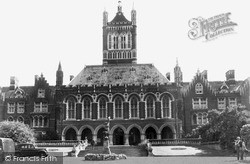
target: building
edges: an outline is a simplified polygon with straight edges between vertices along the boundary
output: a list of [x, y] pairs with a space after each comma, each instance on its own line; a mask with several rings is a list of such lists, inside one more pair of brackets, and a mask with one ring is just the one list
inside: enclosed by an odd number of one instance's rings
[[239, 80], [235, 80], [235, 70], [230, 70], [226, 72], [226, 77], [225, 81], [208, 81], [207, 71], [206, 70], [202, 72], [198, 71], [191, 82], [192, 83], [184, 83], [181, 90], [183, 98], [183, 105], [184, 109], [183, 112], [184, 116], [183, 119], [184, 125], [183, 129], [186, 134], [189, 133], [198, 126], [208, 123], [208, 111], [214, 109], [222, 111], [229, 107], [236, 107], [244, 109], [247, 116], [250, 116], [249, 113], [249, 78], [243, 81]]
[[16, 121], [22, 122], [29, 125], [34, 131], [38, 140], [48, 138], [47, 134], [53, 134], [56, 129], [55, 122], [56, 124], [55, 117], [54, 96], [55, 88], [49, 85], [42, 74], [40, 77], [37, 74], [35, 77], [35, 82], [34, 86], [18, 86], [18, 81], [16, 77], [10, 77], [10, 86], [1, 88], [0, 100], [1, 120]]
[[[157, 70], [153, 64], [137, 64], [136, 33], [137, 28], [136, 21], [136, 10], [132, 9], [131, 14], [131, 21], [127, 20], [122, 11], [122, 6], [119, 1], [117, 15], [110, 21], [108, 21], [108, 11], [103, 11], [103, 61], [102, 65], [88, 65], [75, 77], [71, 81], [68, 85], [62, 85], [63, 72], [60, 65], [57, 74], [56, 99], [57, 106], [55, 111], [60, 111], [57, 120], [57, 129], [63, 140], [80, 140], [86, 137], [90, 140], [94, 140], [100, 146], [103, 142], [104, 123], [107, 121], [107, 117], [111, 118], [109, 138], [111, 145], [136, 145], [145, 139], [159, 139], [176, 138], [180, 136], [182, 125], [182, 121], [177, 118], [176, 100], [179, 98], [177, 81], [172, 83]], [[177, 69], [176, 75], [181, 75], [181, 71]]]

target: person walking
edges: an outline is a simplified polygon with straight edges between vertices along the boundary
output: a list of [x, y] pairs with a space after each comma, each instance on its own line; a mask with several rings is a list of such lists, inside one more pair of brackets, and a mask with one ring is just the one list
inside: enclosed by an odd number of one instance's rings
[[237, 137], [235, 143], [235, 147], [237, 154], [237, 160], [243, 160], [243, 158], [246, 150], [247, 151], [248, 151], [245, 144], [244, 140], [239, 137]]

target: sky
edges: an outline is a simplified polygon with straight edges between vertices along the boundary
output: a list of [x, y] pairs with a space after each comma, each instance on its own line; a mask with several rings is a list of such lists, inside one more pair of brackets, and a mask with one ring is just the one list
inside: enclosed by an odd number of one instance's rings
[[[127, 19], [131, 20], [130, 13], [133, 7], [137, 12], [137, 63], [153, 63], [156, 68], [164, 75], [169, 71], [171, 75], [171, 82], [175, 78], [173, 73], [177, 58], [183, 74], [183, 81], [187, 82], [191, 82], [198, 70], [208, 70], [208, 81], [224, 81], [226, 72], [231, 69], [235, 70], [235, 76], [236, 80], [244, 80], [250, 76], [249, 65], [249, 54], [250, 22], [249, 17], [250, 13], [248, 0], [243, 0], [239, 1], [233, 0], [187, 0], [177, 0], [173, 1], [159, 0], [122, 0], [122, 11]], [[11, 76], [16, 76], [19, 81], [19, 86], [27, 86], [34, 85], [34, 76], [42, 74], [50, 85], [55, 85], [56, 81], [56, 71], [60, 61], [64, 75], [64, 86], [69, 83], [70, 75], [76, 76], [87, 65], [98, 65], [102, 64], [102, 14], [105, 9], [108, 13], [109, 22], [113, 19], [117, 11], [118, 0], [101, 0], [97, 1], [83, 0], [0, 0], [0, 86], [9, 86]], [[234, 28], [234, 32], [227, 35], [220, 36], [216, 39], [207, 42], [204, 36], [194, 41], [187, 36], [190, 29], [188, 23], [190, 19], [201, 17], [206, 19], [228, 12], [232, 13], [229, 17], [231, 21], [238, 24]]]

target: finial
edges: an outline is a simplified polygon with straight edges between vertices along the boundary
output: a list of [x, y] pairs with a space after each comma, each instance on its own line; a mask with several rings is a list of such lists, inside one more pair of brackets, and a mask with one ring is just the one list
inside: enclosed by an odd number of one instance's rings
[[178, 56], [176, 59], [176, 66], [178, 66]]
[[118, 1], [118, 12], [122, 12], [122, 8], [121, 1]]
[[133, 3], [132, 10], [134, 10], [134, 1]]

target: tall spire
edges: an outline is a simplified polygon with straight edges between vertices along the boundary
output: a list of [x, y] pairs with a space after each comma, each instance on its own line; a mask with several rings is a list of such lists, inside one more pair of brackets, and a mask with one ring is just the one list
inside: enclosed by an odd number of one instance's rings
[[122, 12], [122, 6], [121, 1], [118, 1], [118, 12]]
[[58, 69], [58, 71], [62, 71], [61, 62], [59, 62]]
[[178, 56], [176, 59], [176, 66], [178, 66]]
[[56, 86], [61, 86], [63, 83], [63, 73], [61, 65], [61, 62], [59, 62], [58, 69], [56, 72]]

